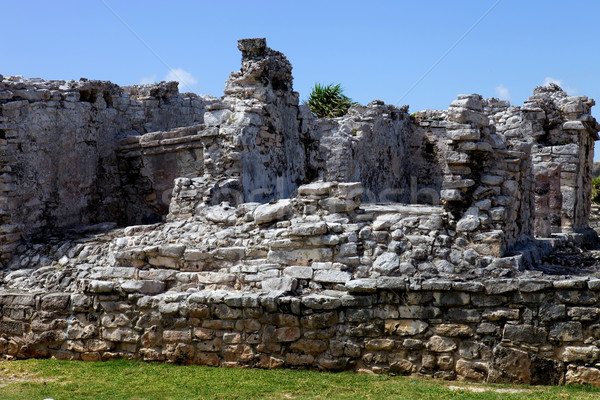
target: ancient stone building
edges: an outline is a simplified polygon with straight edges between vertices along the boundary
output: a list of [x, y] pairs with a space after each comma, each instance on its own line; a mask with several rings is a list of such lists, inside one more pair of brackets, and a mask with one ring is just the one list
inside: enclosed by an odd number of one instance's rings
[[521, 108], [477, 95], [460, 95], [447, 110], [416, 112], [377, 101], [352, 107], [344, 118], [316, 119], [292, 89], [292, 67], [284, 55], [267, 47], [264, 39], [241, 39], [242, 69], [230, 75], [222, 99], [179, 93], [175, 82], [125, 87], [97, 81], [61, 82], [0, 76], [0, 235], [2, 270], [0, 305], [0, 355], [96, 360], [124, 357], [198, 364], [364, 370], [495, 382], [508, 381], [534, 383], [599, 382], [600, 279], [595, 278], [596, 269], [558, 267], [544, 258], [579, 246], [597, 236], [588, 226], [594, 145], [599, 127], [590, 112], [594, 100], [566, 95], [558, 86], [538, 87]]

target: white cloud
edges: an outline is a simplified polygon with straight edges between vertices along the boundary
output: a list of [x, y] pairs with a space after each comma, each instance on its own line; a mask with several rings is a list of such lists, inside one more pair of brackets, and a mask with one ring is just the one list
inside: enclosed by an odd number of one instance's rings
[[190, 73], [186, 71], [181, 68], [177, 68], [175, 69], [171, 69], [168, 73], [165, 78], [166, 81], [175, 81], [179, 82], [179, 89], [183, 92], [187, 91], [191, 91], [193, 86], [198, 83], [198, 80]]
[[547, 86], [551, 83], [553, 83], [559, 86], [563, 89], [563, 91], [572, 96], [580, 94], [579, 93], [579, 89], [575, 87], [567, 86], [567, 85], [563, 80], [557, 79], [550, 77], [546, 77], [544, 80], [544, 85]]
[[505, 87], [501, 84], [495, 88], [495, 92], [499, 99], [504, 100], [506, 100], [510, 101], [511, 99], [510, 91]]
[[544, 80], [543, 86], [548, 86], [552, 83], [553, 83], [559, 86], [562, 86], [562, 80], [557, 79], [547, 76]]
[[140, 78], [139, 82], [137, 83], [142, 84], [151, 84], [157, 81], [157, 77], [156, 75], [152, 75], [152, 76]]

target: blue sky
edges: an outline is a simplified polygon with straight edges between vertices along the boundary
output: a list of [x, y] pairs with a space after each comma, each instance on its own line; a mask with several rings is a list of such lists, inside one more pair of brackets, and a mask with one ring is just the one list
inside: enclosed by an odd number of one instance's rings
[[486, 97], [504, 97], [519, 106], [533, 92], [533, 88], [549, 81], [558, 82], [569, 94], [584, 95], [600, 100], [600, 33], [597, 27], [600, 16], [600, 1], [511, 0], [433, 1], [352, 1], [260, 1], [214, 1], [40, 0], [0, 1], [2, 12], [0, 74], [68, 80], [82, 78], [108, 80], [123, 85], [177, 78], [188, 81], [185, 91], [221, 96], [228, 73], [239, 68], [241, 55], [237, 49], [237, 39], [251, 37], [266, 37], [269, 46], [286, 54], [294, 68], [294, 86], [303, 100], [314, 83], [341, 83], [347, 95], [364, 105], [375, 98], [397, 105], [409, 104], [411, 112], [428, 108], [445, 109], [458, 93], [478, 93]]

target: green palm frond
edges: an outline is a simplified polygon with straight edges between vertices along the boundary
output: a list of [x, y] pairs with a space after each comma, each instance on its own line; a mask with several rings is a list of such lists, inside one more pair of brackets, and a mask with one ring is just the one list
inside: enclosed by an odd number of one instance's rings
[[316, 83], [308, 98], [304, 103], [309, 106], [312, 112], [319, 118], [333, 118], [342, 116], [346, 114], [351, 106], [358, 103], [352, 101], [352, 100], [343, 94], [343, 90], [340, 84], [335, 84], [323, 85]]

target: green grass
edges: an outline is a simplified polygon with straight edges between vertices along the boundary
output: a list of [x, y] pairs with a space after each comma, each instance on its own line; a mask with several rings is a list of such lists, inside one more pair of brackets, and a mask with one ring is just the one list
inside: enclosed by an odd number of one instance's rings
[[[351, 373], [329, 373], [308, 371], [235, 369], [143, 363], [132, 361], [116, 361], [97, 363], [70, 362], [51, 360], [27, 360], [23, 361], [0, 362], [0, 400], [25, 399], [30, 400], [51, 398], [56, 400], [99, 399], [442, 399], [583, 399], [600, 398], [600, 389], [587, 386], [539, 387], [496, 385], [479, 385], [400, 377], [362, 375]], [[508, 387], [522, 391], [514, 394], [500, 393], [496, 389]], [[471, 392], [468, 388], [485, 388], [486, 392]], [[450, 390], [450, 386], [467, 388], [464, 390]]]

